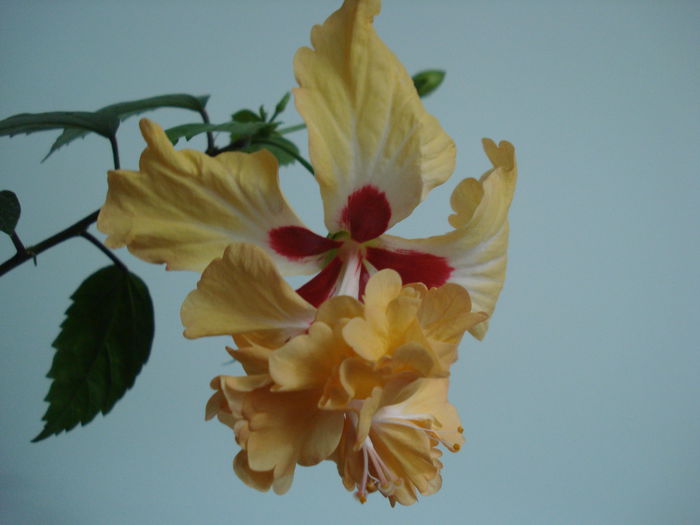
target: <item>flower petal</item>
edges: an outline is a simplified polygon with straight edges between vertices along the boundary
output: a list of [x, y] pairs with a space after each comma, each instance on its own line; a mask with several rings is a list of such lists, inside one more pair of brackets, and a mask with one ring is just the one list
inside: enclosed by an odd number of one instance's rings
[[324, 411], [317, 408], [319, 393], [315, 391], [285, 392], [276, 393], [263, 389], [250, 393], [249, 401], [246, 405], [245, 416], [249, 420], [250, 432], [246, 446], [249, 457], [249, 464], [252, 469], [262, 471], [274, 469], [276, 475], [293, 468], [295, 462], [306, 466], [319, 463], [330, 456], [338, 445], [343, 425], [343, 413], [339, 411]]
[[[513, 196], [517, 175], [514, 148], [510, 143], [503, 141], [497, 146], [491, 139], [483, 139], [484, 149], [494, 167], [485, 173], [480, 180], [466, 179], [459, 184], [452, 195], [451, 204], [456, 214], [450, 215], [450, 223], [456, 228], [447, 234], [421, 239], [410, 240], [394, 236], [385, 235], [380, 238], [378, 244], [379, 248], [395, 252], [420, 252], [443, 258], [453, 268], [447, 280], [465, 286], [471, 298], [473, 311], [485, 313], [491, 316], [505, 279], [508, 238], [508, 212]], [[487, 322], [481, 322], [468, 330], [480, 340], [487, 332]]]
[[214, 260], [204, 271], [196, 289], [187, 296], [181, 310], [181, 316], [185, 329], [184, 335], [189, 338], [213, 335], [227, 335], [264, 330], [279, 333], [281, 339], [304, 332], [311, 322], [316, 310], [299, 296], [279, 274], [272, 261], [261, 248], [248, 244], [231, 244], [226, 249], [222, 258]]
[[452, 283], [447, 283], [441, 287], [432, 289], [427, 292], [417, 313], [419, 323], [425, 336], [441, 361], [442, 366], [446, 369], [457, 359], [457, 347], [465, 331], [472, 329], [478, 324], [487, 320], [488, 316], [483, 312], [472, 312], [469, 294], [462, 286]]
[[272, 390], [279, 391], [289, 391], [316, 388], [322, 388], [328, 380], [347, 352], [347, 345], [329, 326], [321, 322], [314, 322], [307, 333], [295, 337], [282, 347], [271, 353], [269, 363], [271, 375], [276, 385]]
[[318, 237], [307, 229], [289, 206], [279, 188], [277, 160], [266, 149], [255, 153], [228, 152], [212, 157], [194, 150], [176, 151], [161, 128], [146, 118], [140, 124], [147, 146], [142, 155], [138, 172], [124, 170], [110, 171], [107, 198], [98, 218], [97, 228], [108, 236], [105, 243], [112, 249], [126, 245], [133, 254], [149, 262], [166, 263], [168, 269], [201, 271], [213, 259], [221, 256], [226, 246], [233, 242], [252, 242], [264, 248], [286, 274], [311, 273], [320, 268], [319, 256], [312, 251], [289, 255], [278, 249], [290, 233], [279, 228], [294, 228], [293, 233], [312, 243]]
[[[341, 8], [329, 17], [323, 25], [314, 27], [311, 34], [312, 48], [301, 48], [295, 56], [294, 69], [300, 87], [294, 90], [296, 106], [308, 126], [310, 154], [324, 202], [325, 221], [329, 231], [350, 230], [356, 240], [365, 240], [368, 235], [376, 235], [406, 217], [432, 188], [444, 182], [454, 170], [455, 146], [436, 120], [425, 111], [410, 77], [400, 62], [379, 38], [372, 25], [373, 18], [380, 12], [380, 0], [346, 0]], [[359, 193], [373, 195], [373, 200], [384, 199], [388, 207], [373, 208], [363, 216], [353, 208], [350, 197]]]

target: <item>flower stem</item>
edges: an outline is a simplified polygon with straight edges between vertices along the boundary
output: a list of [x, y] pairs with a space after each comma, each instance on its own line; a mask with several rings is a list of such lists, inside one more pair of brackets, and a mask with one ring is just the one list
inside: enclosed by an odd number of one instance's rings
[[306, 125], [304, 124], [299, 124], [287, 127], [278, 130], [278, 133], [282, 135], [290, 133], [304, 129], [306, 129]]
[[98, 209], [87, 216], [61, 231], [33, 246], [31, 246], [7, 260], [0, 265], [0, 277], [4, 274], [30, 259], [35, 259], [37, 255], [50, 248], [68, 239], [82, 234], [97, 218], [99, 211]]
[[86, 239], [101, 251], [109, 258], [113, 261], [114, 264], [120, 268], [124, 272], [128, 273], [128, 269], [124, 263], [109, 249], [90, 233], [87, 231], [82, 231], [79, 235]]
[[109, 135], [110, 146], [111, 144], [113, 158], [114, 168], [116, 170], [120, 169], [120, 164], [118, 146], [116, 135]]
[[291, 156], [306, 168], [312, 176], [316, 176], [314, 170], [310, 163], [300, 155], [294, 151], [276, 142], [270, 141], [263, 139], [256, 139], [253, 141], [257, 144], [268, 145], [273, 146]]
[[[0, 264], [0, 276], [1, 276], [32, 258], [36, 265], [36, 257], [41, 253], [72, 237], [88, 235], [92, 237], [87, 231], [88, 227], [97, 220], [100, 210], [98, 209], [66, 228], [33, 246], [26, 248], [24, 246], [16, 235], [11, 236], [17, 252], [13, 257]], [[114, 165], [114, 169], [120, 169], [120, 164], [118, 146], [116, 135], [112, 135], [108, 137], [111, 145]], [[103, 245], [104, 251], [108, 249]]]
[[[207, 152], [211, 152], [215, 150], [213, 134], [210, 130], [206, 132], [207, 142]], [[201, 116], [204, 123], [209, 125], [210, 120], [206, 109], [202, 108], [199, 112]]]

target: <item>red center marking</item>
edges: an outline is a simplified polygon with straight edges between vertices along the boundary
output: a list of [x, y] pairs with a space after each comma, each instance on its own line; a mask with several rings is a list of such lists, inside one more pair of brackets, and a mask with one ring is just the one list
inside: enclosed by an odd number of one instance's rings
[[384, 192], [371, 185], [366, 185], [352, 193], [348, 198], [347, 204], [341, 213], [341, 222], [350, 232], [352, 238], [358, 242], [364, 242], [375, 238], [385, 232], [388, 227], [391, 216], [391, 208]]
[[394, 251], [373, 247], [366, 247], [366, 259], [378, 270], [390, 268], [399, 273], [404, 284], [419, 282], [423, 283], [429, 288], [442, 286], [448, 279], [454, 269], [449, 265], [446, 258], [427, 253], [410, 250], [402, 250]]
[[293, 260], [321, 254], [338, 247], [342, 244], [341, 242], [320, 236], [305, 228], [297, 226], [284, 226], [273, 229], [268, 232], [268, 241], [271, 248], [281, 255]]
[[303, 286], [296, 290], [298, 294], [315, 307], [318, 307], [323, 301], [329, 297], [339, 276], [342, 266], [342, 262], [339, 257], [335, 257], [323, 270]]

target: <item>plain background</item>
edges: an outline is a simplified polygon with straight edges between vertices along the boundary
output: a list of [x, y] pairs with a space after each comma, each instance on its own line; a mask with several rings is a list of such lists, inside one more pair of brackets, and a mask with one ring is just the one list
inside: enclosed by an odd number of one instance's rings
[[[511, 213], [511, 239], [507, 282], [485, 342], [465, 338], [452, 378], [451, 399], [459, 409], [469, 441], [458, 454], [446, 453], [443, 490], [411, 507], [393, 509], [379, 496], [361, 506], [345, 491], [331, 463], [299, 469], [291, 491], [284, 497], [249, 490], [234, 475], [230, 465], [237, 448], [227, 427], [202, 419], [211, 377], [236, 371], [224, 351], [225, 339], [186, 341], [181, 335], [178, 306], [197, 281], [196, 274], [167, 272], [120, 251], [124, 261], [149, 284], [156, 309], [156, 334], [152, 355], [133, 388], [107, 417], [99, 416], [87, 426], [33, 445], [30, 441], [40, 430], [54, 341], [72, 290], [108, 260], [84, 241], [74, 239], [40, 256], [38, 268], [28, 263], [0, 280], [2, 347], [0, 353], [0, 522], [10, 524], [368, 523], [579, 524], [699, 524], [700, 444], [698, 320], [700, 108], [700, 4], [693, 1], [386, 1], [376, 27], [410, 72], [432, 67], [448, 70], [445, 85], [424, 102], [458, 144], [458, 164], [454, 176], [394, 231], [412, 237], [446, 232], [449, 194], [460, 178], [479, 175], [490, 166], [480, 147], [481, 136], [510, 140], [516, 146], [521, 174]], [[209, 93], [211, 121], [224, 122], [234, 110], [266, 104], [269, 109], [294, 82], [291, 66], [294, 50], [307, 43], [310, 26], [323, 21], [340, 2], [24, 1], [0, 1], [0, 116], [54, 110], [94, 110], [106, 104], [172, 92]], [[27, 244], [35, 243], [96, 209], [103, 202], [111, 159], [107, 141], [91, 135], [41, 162], [57, 132], [0, 139], [0, 187], [17, 192], [24, 210], [17, 231]], [[281, 170], [285, 191], [303, 219], [322, 234], [321, 207], [314, 181], [300, 166]], [[123, 167], [135, 168], [143, 145], [133, 118], [119, 132]], [[198, 121], [197, 114], [164, 109], [148, 115], [165, 126]], [[12, 256], [10, 240], [0, 237], [0, 258]], [[289, 125], [301, 121], [292, 107], [283, 117]], [[304, 132], [294, 137], [305, 148]]]

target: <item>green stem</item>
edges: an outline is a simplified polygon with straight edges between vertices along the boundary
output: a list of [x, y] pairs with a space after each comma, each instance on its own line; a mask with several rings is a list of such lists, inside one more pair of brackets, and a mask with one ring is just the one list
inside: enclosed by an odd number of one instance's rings
[[26, 251], [26, 249], [15, 231], [13, 231], [10, 236], [17, 253], [22, 253], [20, 252]]
[[0, 276], [1, 276], [23, 263], [31, 259], [35, 259], [37, 255], [68, 239], [82, 234], [97, 218], [100, 210], [97, 210], [61, 231], [33, 246], [26, 248], [23, 252], [19, 252], [14, 256], [0, 265]]
[[[71, 225], [57, 233], [35, 245], [25, 249], [21, 242], [18, 244], [13, 240], [18, 251], [13, 257], [0, 264], [0, 276], [1, 276], [18, 266], [31, 259], [36, 263], [36, 258], [39, 254], [68, 239], [78, 236], [84, 236], [87, 232], [88, 227], [97, 220], [100, 210], [98, 209]], [[117, 140], [115, 134], [108, 137], [112, 149], [113, 159], [115, 169], [120, 169], [120, 164]]]
[[306, 125], [304, 124], [299, 124], [291, 126], [278, 130], [278, 133], [283, 135], [304, 129], [306, 129]]
[[281, 150], [294, 158], [307, 169], [312, 176], [316, 176], [314, 170], [311, 164], [305, 159], [300, 155], [294, 151], [278, 143], [272, 141], [268, 141], [264, 139], [255, 139], [253, 143], [264, 145], [268, 145], [273, 146]]
[[[207, 142], [207, 152], [212, 152], [215, 148], [213, 134], [210, 130], [206, 132]], [[202, 119], [205, 124], [210, 124], [210, 120], [207, 112], [205, 108], [201, 108], [199, 112], [202, 118]]]
[[109, 135], [109, 139], [112, 150], [113, 160], [115, 170], [120, 170], [120, 161], [119, 156], [118, 145], [116, 135]]
[[82, 231], [79, 235], [86, 239], [101, 251], [109, 258], [113, 261], [114, 264], [120, 268], [124, 272], [128, 273], [128, 269], [124, 263], [109, 249], [90, 233], [86, 231]]

